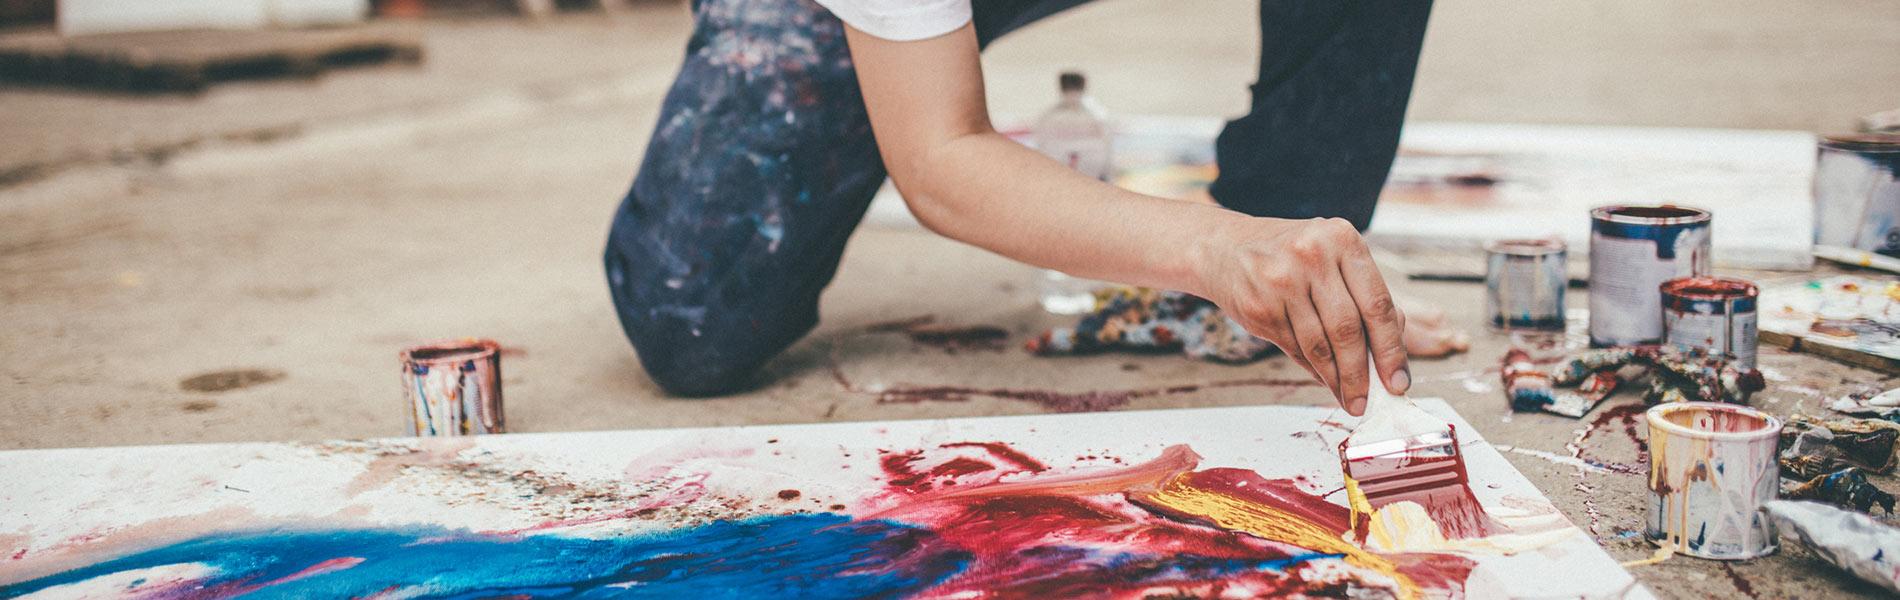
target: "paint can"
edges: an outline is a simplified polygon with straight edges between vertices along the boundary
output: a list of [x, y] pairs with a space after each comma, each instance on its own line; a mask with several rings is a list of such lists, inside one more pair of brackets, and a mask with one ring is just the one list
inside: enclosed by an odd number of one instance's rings
[[1605, 206], [1591, 211], [1589, 329], [1591, 344], [1599, 347], [1650, 344], [1661, 342], [1664, 333], [1658, 289], [1669, 279], [1709, 274], [1711, 258], [1711, 213], [1698, 209], [1665, 205], [1661, 206]]
[[401, 355], [405, 393], [410, 405], [409, 420], [413, 436], [453, 436], [501, 433], [505, 431], [502, 404], [499, 343], [486, 339], [466, 338], [421, 345], [404, 350]]
[[1566, 264], [1566, 247], [1562, 241], [1553, 239], [1494, 240], [1484, 246], [1487, 253], [1486, 290], [1486, 313], [1494, 329], [1560, 331], [1565, 327], [1564, 296], [1568, 283]]
[[1686, 555], [1719, 560], [1738, 560], [1763, 556], [1777, 550], [1775, 526], [1759, 511], [1763, 503], [1775, 500], [1779, 489], [1776, 456], [1782, 421], [1752, 408], [1722, 403], [1688, 402], [1660, 404], [1648, 410], [1650, 471], [1649, 476], [1650, 505], [1645, 524], [1645, 536], [1658, 545]]
[[1863, 133], [1824, 136], [1819, 139], [1812, 189], [1814, 200], [1815, 245], [1845, 247], [1900, 257], [1900, 134]]
[[1666, 343], [1684, 347], [1701, 348], [1726, 355], [1734, 366], [1744, 371], [1753, 370], [1756, 364], [1758, 331], [1757, 308], [1759, 293], [1757, 286], [1745, 280], [1717, 277], [1688, 277], [1669, 280], [1660, 289]]

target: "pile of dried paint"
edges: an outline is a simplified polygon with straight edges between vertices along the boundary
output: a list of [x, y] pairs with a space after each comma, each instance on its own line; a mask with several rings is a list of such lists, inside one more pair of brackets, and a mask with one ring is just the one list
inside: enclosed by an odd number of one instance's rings
[[[1644, 398], [1649, 403], [1696, 401], [1744, 404], [1752, 394], [1765, 388], [1765, 379], [1758, 370], [1739, 368], [1724, 358], [1701, 349], [1666, 346], [1630, 346], [1586, 351], [1558, 364], [1549, 371], [1539, 368], [1523, 350], [1513, 349], [1505, 354], [1501, 375], [1507, 400], [1515, 412], [1540, 411], [1580, 418], [1623, 384], [1648, 376], [1650, 382]], [[1577, 392], [1559, 392], [1554, 387], [1577, 387]]]
[[1031, 353], [1042, 355], [1089, 354], [1114, 350], [1157, 351], [1178, 349], [1191, 358], [1227, 363], [1246, 363], [1260, 359], [1276, 348], [1271, 343], [1250, 334], [1211, 301], [1180, 292], [1133, 287], [1111, 287], [1095, 291], [1095, 307], [1072, 327], [1051, 329], [1030, 340], [1025, 346]]

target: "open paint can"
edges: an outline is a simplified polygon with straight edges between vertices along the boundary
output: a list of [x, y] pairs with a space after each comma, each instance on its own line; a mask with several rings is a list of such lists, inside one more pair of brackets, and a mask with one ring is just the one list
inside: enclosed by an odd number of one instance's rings
[[1649, 476], [1650, 504], [1644, 533], [1653, 542], [1681, 554], [1710, 559], [1735, 560], [1759, 557], [1776, 551], [1777, 540], [1773, 524], [1759, 511], [1763, 503], [1776, 499], [1778, 491], [1776, 453], [1782, 422], [1771, 415], [1746, 407], [1720, 403], [1691, 402], [1662, 404], [1648, 410], [1650, 471]]
[[409, 420], [413, 436], [452, 436], [503, 433], [505, 429], [502, 406], [499, 344], [491, 340], [466, 338], [459, 340], [430, 343], [406, 349], [401, 355], [405, 393], [409, 403]]
[[1900, 134], [1865, 133], [1823, 136], [1818, 145], [1816, 166], [1812, 185], [1815, 215], [1815, 244], [1851, 248], [1900, 257]]
[[1657, 344], [1664, 334], [1658, 288], [1669, 279], [1709, 274], [1711, 263], [1711, 213], [1701, 209], [1667, 206], [1610, 206], [1593, 209], [1590, 248], [1589, 336], [1593, 347]]
[[1701, 348], [1727, 356], [1739, 369], [1752, 370], [1756, 365], [1758, 330], [1757, 309], [1759, 290], [1754, 284], [1744, 280], [1716, 277], [1690, 277], [1669, 280], [1660, 289], [1667, 343], [1683, 347]]
[[1562, 241], [1552, 239], [1495, 240], [1484, 245], [1487, 253], [1486, 290], [1486, 314], [1492, 327], [1496, 329], [1561, 331], [1565, 327], [1564, 294], [1568, 284], [1566, 265], [1566, 247]]

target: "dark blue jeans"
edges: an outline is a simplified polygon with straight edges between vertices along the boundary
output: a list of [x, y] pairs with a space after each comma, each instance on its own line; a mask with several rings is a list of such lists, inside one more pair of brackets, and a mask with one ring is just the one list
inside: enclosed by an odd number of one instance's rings
[[[817, 299], [834, 274], [845, 244], [886, 175], [867, 117], [840, 21], [810, 0], [697, 0], [696, 23], [680, 73], [666, 98], [636, 179], [614, 218], [604, 257], [609, 286], [621, 322], [650, 378], [675, 395], [715, 395], [754, 386], [757, 368], [817, 325]], [[1250, 114], [1229, 123], [1217, 141], [1219, 176], [1210, 193], [1227, 208], [1254, 215], [1294, 218], [1343, 217], [1365, 228], [1394, 156], [1431, 0], [1262, 0], [1260, 24], [1262, 53]], [[1086, 0], [975, 0], [974, 25], [981, 44]]]

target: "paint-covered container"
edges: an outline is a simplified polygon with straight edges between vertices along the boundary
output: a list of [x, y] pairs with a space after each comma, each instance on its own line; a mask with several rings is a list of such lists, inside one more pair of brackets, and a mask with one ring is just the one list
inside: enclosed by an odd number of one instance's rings
[[1661, 404], [1648, 410], [1650, 471], [1648, 484], [1650, 501], [1644, 533], [1653, 542], [1681, 554], [1718, 560], [1737, 560], [1762, 556], [1775, 551], [1777, 542], [1773, 524], [1759, 511], [1763, 503], [1776, 499], [1778, 488], [1776, 453], [1782, 422], [1773, 416], [1751, 408], [1722, 403], [1690, 402]]
[[1689, 277], [1669, 280], [1660, 289], [1666, 342], [1677, 346], [1700, 348], [1726, 355], [1737, 368], [1746, 371], [1756, 367], [1758, 331], [1757, 308], [1759, 293], [1757, 286], [1745, 280], [1717, 277]]
[[1822, 136], [1818, 143], [1817, 160], [1812, 183], [1815, 215], [1815, 244], [1859, 249], [1894, 256], [1900, 256], [1900, 134], [1864, 133]]
[[1621, 346], [1659, 343], [1664, 334], [1658, 290], [1669, 279], [1709, 274], [1711, 263], [1711, 213], [1699, 209], [1664, 205], [1660, 206], [1605, 206], [1591, 211], [1589, 331], [1592, 346]]
[[453, 436], [503, 433], [505, 429], [502, 400], [499, 344], [491, 340], [467, 338], [420, 345], [404, 350], [401, 355], [405, 396], [409, 402], [409, 420], [413, 436]]
[[1565, 327], [1564, 294], [1568, 284], [1566, 265], [1566, 248], [1562, 240], [1548, 239], [1495, 240], [1485, 245], [1487, 254], [1486, 289], [1486, 314], [1492, 327], [1497, 329], [1561, 331]]

